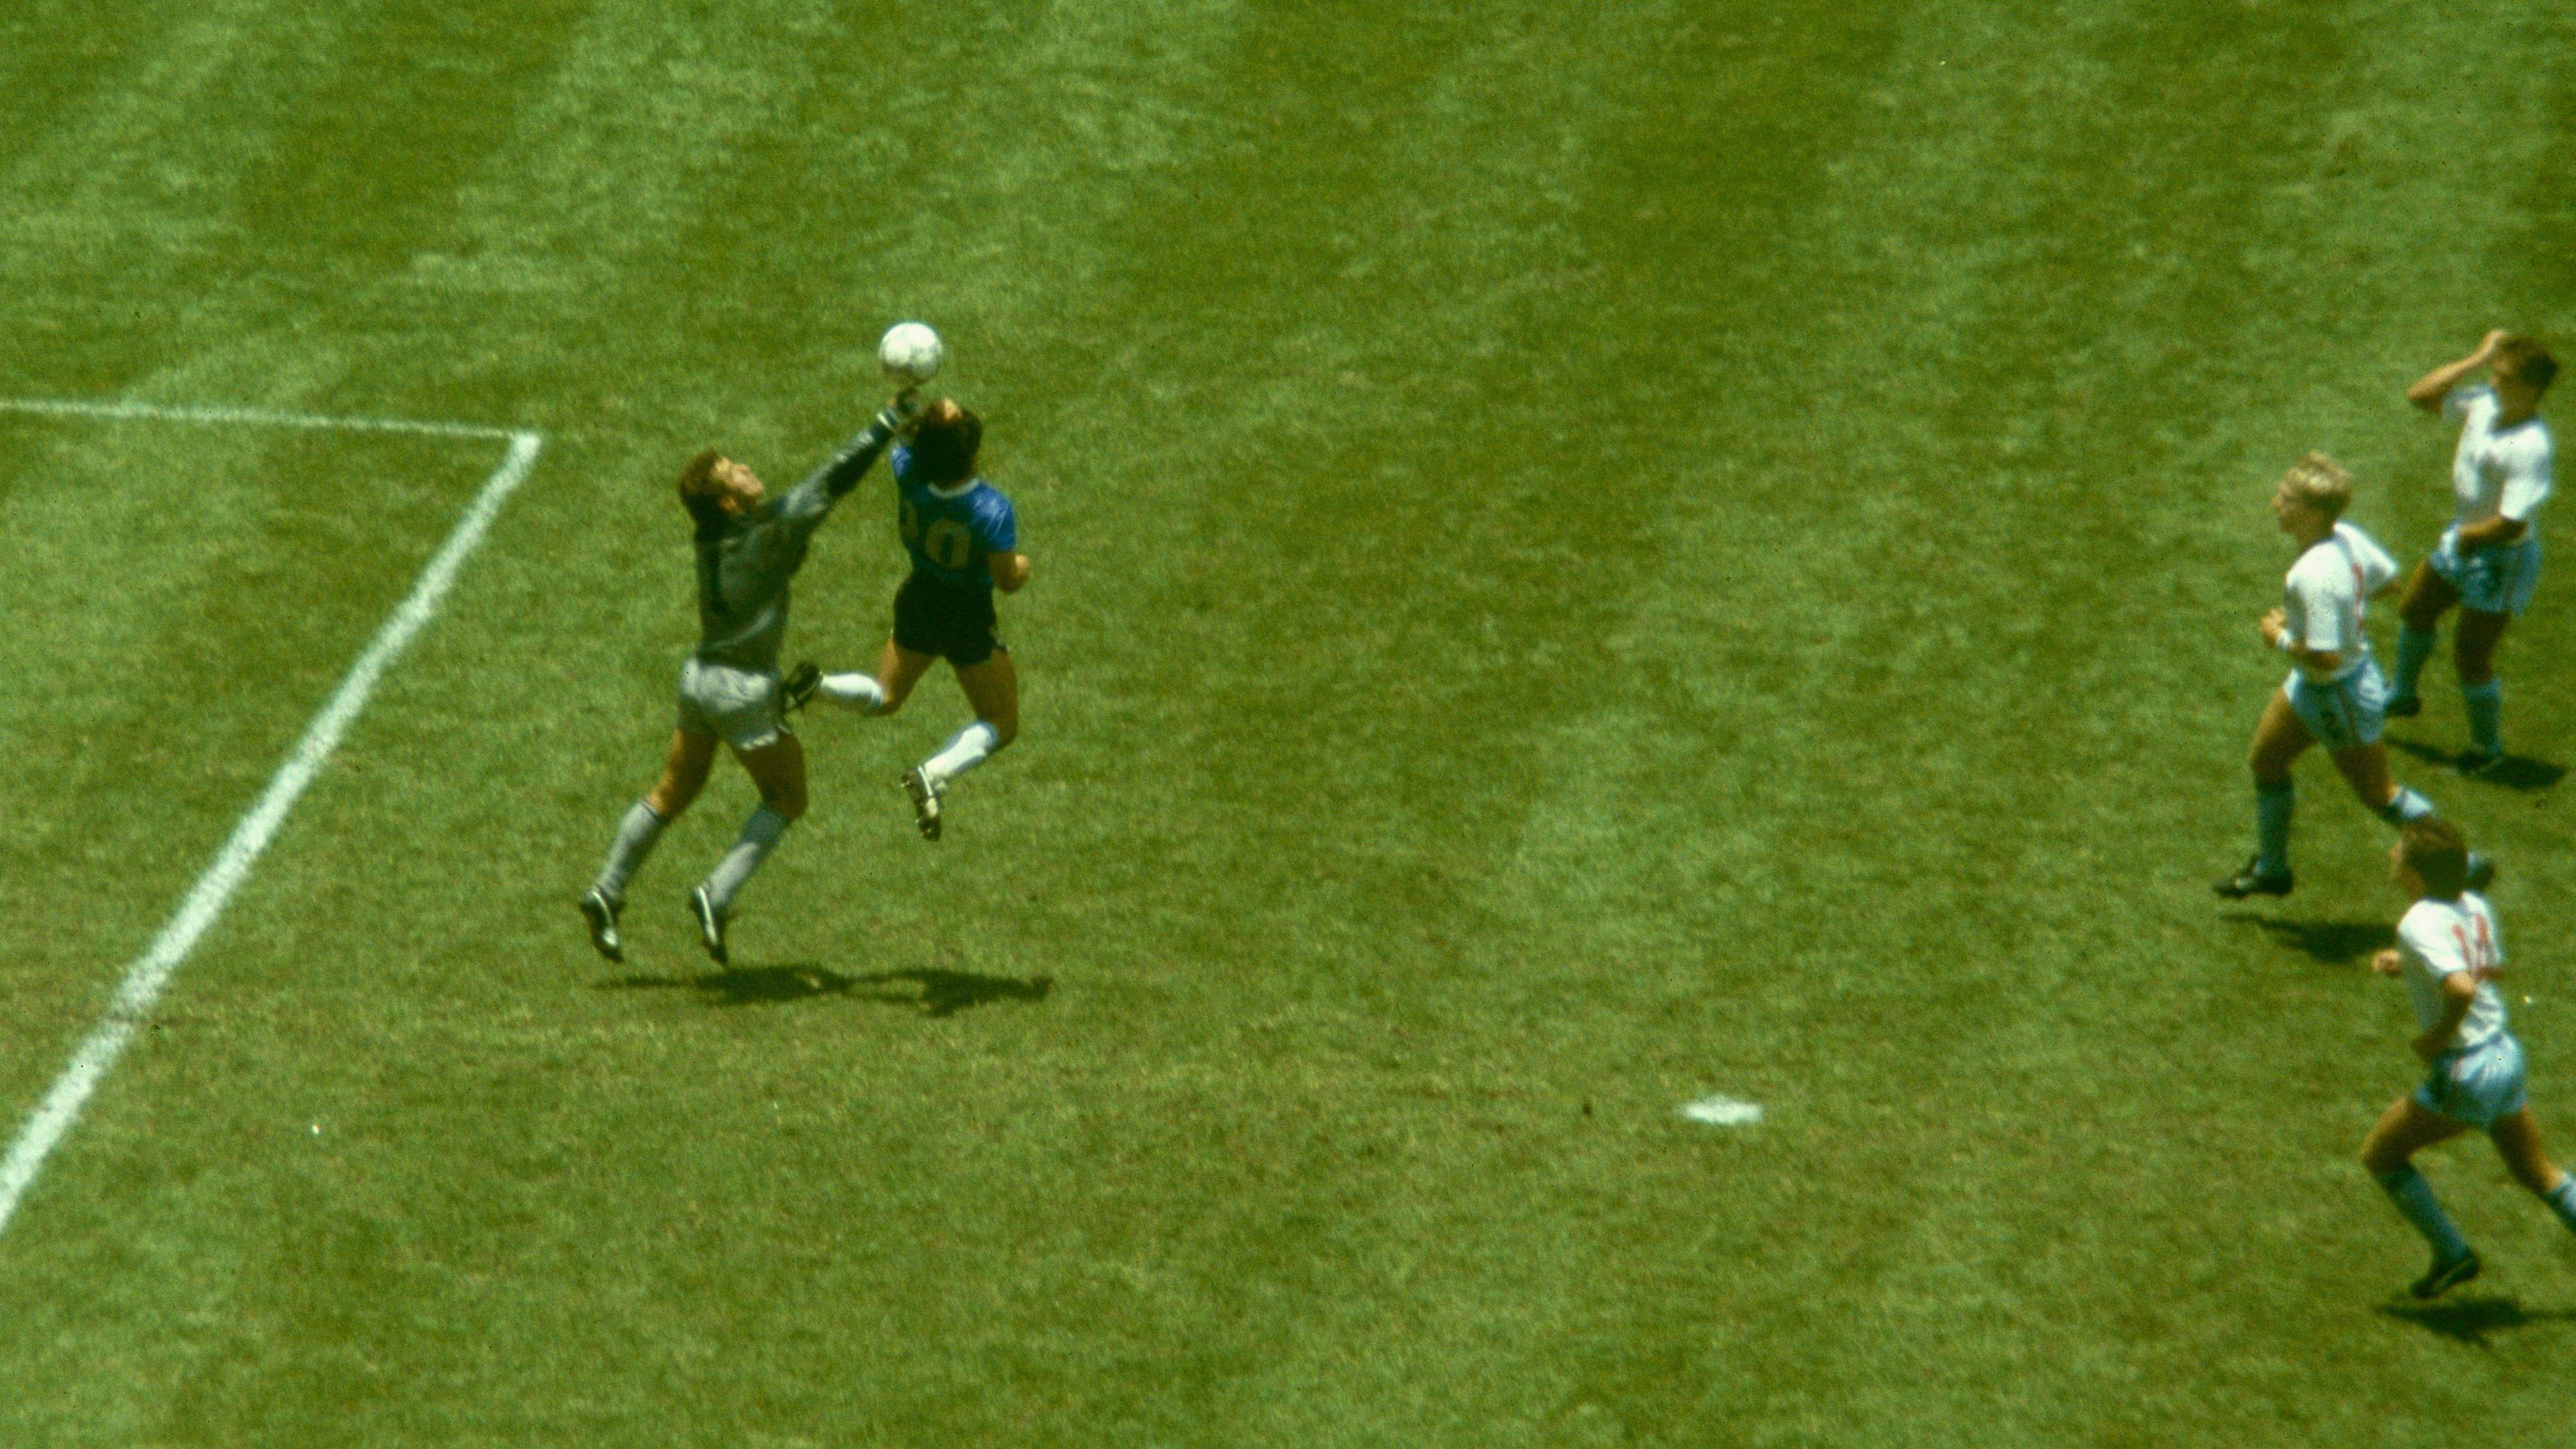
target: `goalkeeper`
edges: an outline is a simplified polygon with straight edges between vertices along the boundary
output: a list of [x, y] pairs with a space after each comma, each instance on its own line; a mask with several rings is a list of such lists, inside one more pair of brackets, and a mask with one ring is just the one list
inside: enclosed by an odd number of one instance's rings
[[618, 924], [627, 885], [669, 823], [688, 808], [706, 783], [719, 741], [729, 747], [759, 789], [761, 803], [747, 819], [737, 841], [688, 898], [704, 947], [717, 964], [727, 963], [726, 926], [734, 899], [808, 805], [803, 749], [784, 718], [790, 688], [776, 664], [789, 612], [791, 580], [806, 558], [812, 534], [914, 417], [917, 404], [909, 388], [889, 402], [871, 424], [803, 482], [774, 499], [750, 468], [710, 448], [689, 460], [678, 479], [678, 497], [693, 520], [701, 641], [680, 669], [676, 725], [660, 780], [622, 819], [598, 878], [578, 902], [595, 948], [610, 961], [624, 960]]

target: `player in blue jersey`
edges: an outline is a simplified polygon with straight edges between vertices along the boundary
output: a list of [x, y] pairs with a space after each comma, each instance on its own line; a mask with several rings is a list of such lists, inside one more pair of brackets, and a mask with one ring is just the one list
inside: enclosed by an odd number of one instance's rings
[[690, 460], [678, 478], [679, 500], [693, 521], [702, 641], [682, 665], [677, 692], [677, 725], [658, 784], [623, 817], [598, 878], [578, 902], [597, 952], [614, 962], [624, 959], [619, 924], [627, 884], [667, 826], [691, 805], [707, 781], [719, 743], [728, 746], [756, 784], [761, 798], [735, 845], [688, 897], [705, 949], [718, 964], [727, 963], [726, 926], [734, 898], [808, 805], [804, 752], [782, 714], [793, 694], [775, 668], [788, 617], [791, 581], [805, 560], [812, 534], [894, 440], [918, 406], [909, 390], [893, 399], [871, 424], [798, 486], [773, 498], [750, 468], [709, 448]]
[[852, 672], [811, 677], [802, 665], [792, 683], [844, 706], [879, 716], [896, 712], [934, 661], [948, 659], [975, 715], [939, 752], [902, 776], [923, 839], [936, 841], [941, 835], [943, 797], [952, 782], [1012, 742], [1018, 731], [1018, 688], [1012, 657], [999, 640], [992, 592], [1015, 593], [1028, 583], [1032, 563], [1019, 546], [1011, 500], [977, 475], [982, 422], [952, 400], [940, 399], [925, 406], [908, 442], [890, 455], [898, 493], [898, 524], [913, 569], [895, 597], [893, 628], [874, 675]]

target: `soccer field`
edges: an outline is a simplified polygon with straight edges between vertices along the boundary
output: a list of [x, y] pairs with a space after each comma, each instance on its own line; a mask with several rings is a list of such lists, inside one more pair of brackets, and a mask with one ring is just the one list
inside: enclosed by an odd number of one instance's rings
[[[523, 432], [543, 450], [0, 1230], [0, 1442], [11, 1445], [1398, 1446], [2397, 1446], [2561, 1442], [2576, 1407], [2576, 1244], [2474, 1138], [2424, 1158], [2489, 1271], [2431, 1309], [2405, 1298], [2423, 1249], [2355, 1160], [2370, 1120], [2413, 1079], [2405, 992], [2365, 966], [2405, 903], [2384, 880], [2386, 834], [2316, 756], [2301, 762], [2295, 895], [2231, 906], [2207, 888], [2252, 848], [2246, 739], [2283, 666], [2254, 636], [2293, 555], [2264, 503], [2289, 460], [2323, 447], [2360, 479], [2352, 517], [2412, 564], [2448, 519], [2451, 432], [2405, 407], [2403, 386], [2501, 325], [2576, 346], [2576, 12], [2526, 0], [1525, 4], [705, 0], [12, 0], [0, 17], [0, 396], [472, 425], [486, 435], [0, 409], [0, 1142], [16, 1137]], [[944, 668], [894, 720], [802, 715], [815, 806], [744, 896], [730, 971], [709, 968], [681, 903], [754, 801], [730, 762], [635, 882], [622, 968], [592, 955], [572, 903], [659, 761], [696, 617], [679, 464], [711, 444], [788, 484], [867, 420], [881, 327], [933, 321], [1037, 573], [1001, 610], [1025, 691], [1023, 738], [952, 794], [947, 839], [924, 846], [894, 778], [968, 718]], [[2465, 780], [2447, 646], [2391, 758], [2504, 866], [2497, 892], [2537, 1117], [2576, 1156], [2576, 899], [2559, 775], [2576, 754], [2576, 581], [2563, 561], [2502, 646], [2509, 769]], [[826, 525], [799, 580], [788, 657], [872, 667], [904, 562], [881, 472]], [[1678, 1108], [1714, 1094], [1762, 1105], [1758, 1125], [1704, 1126]]]

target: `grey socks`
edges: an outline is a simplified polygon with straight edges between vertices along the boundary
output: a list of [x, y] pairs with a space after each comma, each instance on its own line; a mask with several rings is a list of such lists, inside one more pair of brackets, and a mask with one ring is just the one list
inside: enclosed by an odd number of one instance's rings
[[638, 799], [622, 820], [594, 887], [613, 904], [622, 904], [627, 883], [649, 855], [667, 823], [644, 800]]
[[763, 804], [748, 817], [736, 842], [704, 883], [711, 902], [719, 916], [729, 913], [733, 900], [780, 841], [791, 823], [787, 818]]

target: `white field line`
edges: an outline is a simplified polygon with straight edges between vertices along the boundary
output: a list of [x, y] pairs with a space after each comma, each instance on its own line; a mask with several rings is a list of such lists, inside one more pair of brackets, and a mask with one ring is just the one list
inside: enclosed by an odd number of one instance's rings
[[35, 399], [0, 399], [0, 412], [103, 419], [270, 426], [391, 433], [501, 440], [538, 436], [516, 430], [485, 425], [395, 419], [323, 416], [243, 408], [167, 406], [146, 403]]
[[[538, 433], [453, 425], [354, 420], [347, 426], [378, 431], [409, 431], [510, 439], [508, 453], [405, 598], [357, 659], [343, 681], [147, 951], [130, 966], [104, 1018], [73, 1056], [0, 1163], [0, 1232], [4, 1232], [27, 1191], [202, 935], [215, 923], [308, 784], [329, 759], [385, 672], [435, 614], [464, 561], [478, 547], [499, 509], [530, 473], [543, 441]], [[336, 426], [324, 421], [220, 409], [103, 410], [114, 405], [0, 403], [5, 409], [216, 422], [271, 422], [287, 426]]]
[[1760, 1123], [1764, 1118], [1764, 1109], [1757, 1104], [1724, 1096], [1711, 1096], [1685, 1104], [1679, 1109], [1680, 1115], [1693, 1121], [1715, 1126], [1744, 1126]]

